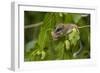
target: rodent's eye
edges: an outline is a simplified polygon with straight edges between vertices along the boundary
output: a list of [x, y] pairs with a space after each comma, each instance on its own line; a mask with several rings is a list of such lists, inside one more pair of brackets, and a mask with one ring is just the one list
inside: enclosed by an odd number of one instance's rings
[[62, 30], [62, 28], [58, 28], [58, 30], [57, 28], [55, 32], [58, 32]]

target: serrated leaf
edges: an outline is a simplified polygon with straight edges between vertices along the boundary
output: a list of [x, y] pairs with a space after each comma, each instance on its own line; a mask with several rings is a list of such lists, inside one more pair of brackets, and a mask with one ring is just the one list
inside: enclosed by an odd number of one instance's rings
[[70, 48], [70, 44], [69, 40], [66, 40], [65, 42], [66, 50], [69, 50]]
[[60, 15], [58, 16], [63, 17], [63, 14], [61, 13], [58, 14]]
[[79, 14], [74, 14], [72, 15], [73, 19], [73, 20], [75, 24], [78, 23], [82, 16]]
[[40, 55], [41, 53], [41, 51], [37, 51], [37, 53], [35, 54]]
[[64, 23], [73, 23], [73, 19], [72, 14], [68, 13], [66, 14], [64, 14]]
[[46, 54], [45, 51], [42, 51], [41, 54], [41, 59], [44, 59]]
[[73, 28], [72, 32], [70, 33], [68, 37], [72, 45], [76, 45], [77, 42], [80, 38], [79, 33], [76, 28]]

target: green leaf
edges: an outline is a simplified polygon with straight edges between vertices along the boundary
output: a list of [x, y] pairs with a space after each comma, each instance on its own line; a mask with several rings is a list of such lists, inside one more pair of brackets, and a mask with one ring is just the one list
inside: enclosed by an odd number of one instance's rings
[[67, 50], [71, 49], [70, 48], [70, 44], [69, 40], [65, 40], [66, 51]]
[[44, 59], [46, 55], [45, 51], [42, 51], [41, 54], [41, 59]]
[[71, 44], [75, 46], [77, 43], [77, 42], [80, 38], [80, 36], [78, 30], [75, 28], [74, 27], [71, 33], [70, 33], [68, 37], [71, 43]]
[[77, 24], [81, 18], [82, 16], [79, 14], [72, 14], [73, 20], [75, 24]]
[[56, 52], [57, 59], [63, 59], [64, 49], [64, 41], [63, 43], [62, 41], [58, 43], [55, 48]]
[[37, 53], [35, 54], [40, 55], [41, 53], [41, 51], [37, 51]]
[[68, 13], [66, 13], [68, 14], [64, 13], [64, 23], [73, 23], [73, 19], [72, 14]]

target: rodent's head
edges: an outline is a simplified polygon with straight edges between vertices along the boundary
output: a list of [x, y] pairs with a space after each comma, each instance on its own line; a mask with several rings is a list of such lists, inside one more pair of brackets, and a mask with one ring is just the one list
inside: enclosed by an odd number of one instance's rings
[[54, 40], [56, 40], [62, 36], [64, 31], [64, 24], [58, 24], [55, 29], [51, 32], [51, 34]]

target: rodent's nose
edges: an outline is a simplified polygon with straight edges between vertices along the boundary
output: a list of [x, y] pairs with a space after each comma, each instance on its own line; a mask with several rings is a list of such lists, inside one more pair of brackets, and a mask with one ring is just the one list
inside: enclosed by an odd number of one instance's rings
[[51, 37], [52, 35], [53, 40], [57, 40], [58, 36], [53, 32], [51, 32]]

